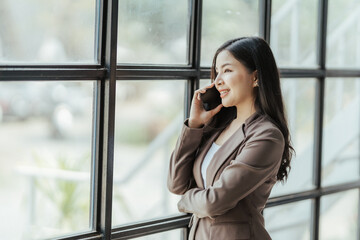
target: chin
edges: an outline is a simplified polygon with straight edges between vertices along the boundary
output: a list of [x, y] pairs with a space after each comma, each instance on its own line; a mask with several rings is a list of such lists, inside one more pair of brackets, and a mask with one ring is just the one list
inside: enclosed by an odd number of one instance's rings
[[226, 107], [230, 107], [234, 106], [230, 104], [225, 102], [226, 101], [222, 101], [223, 108], [224, 107], [228, 108]]

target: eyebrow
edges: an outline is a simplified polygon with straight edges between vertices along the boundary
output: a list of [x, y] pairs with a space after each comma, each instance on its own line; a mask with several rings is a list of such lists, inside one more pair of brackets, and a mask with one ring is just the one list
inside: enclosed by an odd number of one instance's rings
[[[228, 65], [231, 65], [231, 63], [225, 63], [221, 66], [219, 67], [222, 68], [223, 68]], [[216, 66], [215, 69], [218, 69]]]

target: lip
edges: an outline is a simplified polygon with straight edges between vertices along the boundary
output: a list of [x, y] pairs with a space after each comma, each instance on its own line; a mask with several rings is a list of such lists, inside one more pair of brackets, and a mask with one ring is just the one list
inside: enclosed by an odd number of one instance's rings
[[220, 97], [223, 98], [227, 95], [228, 95], [228, 94], [230, 91], [230, 89], [221, 89], [220, 91], [219, 89]]

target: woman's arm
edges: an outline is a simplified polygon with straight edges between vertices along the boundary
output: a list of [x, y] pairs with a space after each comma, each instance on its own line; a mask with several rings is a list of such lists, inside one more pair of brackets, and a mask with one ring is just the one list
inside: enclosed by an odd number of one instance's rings
[[197, 150], [201, 142], [201, 139], [203, 135], [203, 128], [192, 128], [188, 127], [188, 120], [186, 120], [184, 124], [174, 150], [171, 156], [167, 182], [168, 188], [172, 193], [179, 194], [184, 194], [188, 190], [194, 185], [193, 170], [193, 164]]
[[181, 212], [193, 213], [200, 217], [214, 217], [223, 214], [236, 206], [239, 201], [251, 193], [268, 179], [273, 174], [274, 169], [278, 169], [282, 156], [284, 148], [284, 139], [280, 130], [276, 129], [269, 129], [253, 137], [245, 145], [241, 152], [231, 164], [225, 168], [218, 180], [214, 182], [213, 186], [206, 189], [193, 188], [186, 192], [178, 204], [178, 207]]
[[176, 145], [175, 149], [171, 155], [169, 171], [167, 184], [170, 191], [176, 194], [184, 194], [186, 191], [195, 186], [194, 178], [192, 173], [193, 171], [193, 164], [197, 150], [201, 142], [201, 139], [203, 135], [203, 126], [216, 114], [221, 110], [222, 104], [209, 111], [204, 110], [200, 96], [201, 93], [205, 93], [207, 89], [214, 87], [214, 82], [208, 86], [202, 89], [196, 90], [193, 96], [189, 119], [185, 121], [182, 131]]

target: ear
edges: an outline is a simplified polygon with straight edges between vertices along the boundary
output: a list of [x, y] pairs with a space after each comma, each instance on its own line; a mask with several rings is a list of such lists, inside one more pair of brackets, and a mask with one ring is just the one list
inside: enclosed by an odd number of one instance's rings
[[257, 70], [255, 70], [252, 75], [253, 75], [253, 87], [258, 87], [258, 77]]
[[256, 69], [253, 73], [253, 77], [254, 79], [258, 79], [258, 73]]

